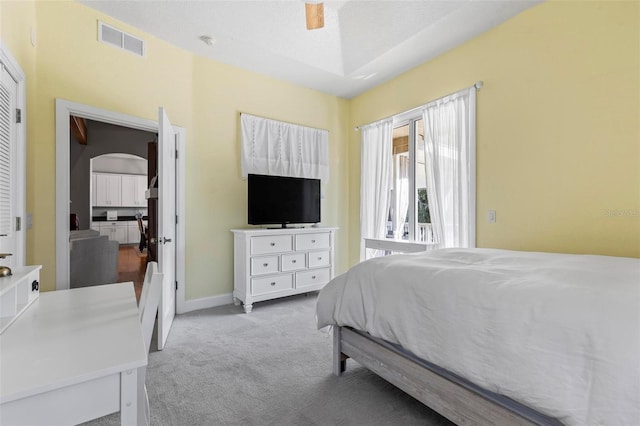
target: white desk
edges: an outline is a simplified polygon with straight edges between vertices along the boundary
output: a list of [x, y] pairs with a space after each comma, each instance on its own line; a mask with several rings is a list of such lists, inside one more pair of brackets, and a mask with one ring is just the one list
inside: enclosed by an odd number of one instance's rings
[[41, 293], [37, 300], [0, 336], [0, 425], [66, 425], [75, 424], [120, 411], [122, 425], [136, 425], [138, 416], [138, 369], [147, 366], [147, 355], [144, 347], [133, 283], [114, 284]]

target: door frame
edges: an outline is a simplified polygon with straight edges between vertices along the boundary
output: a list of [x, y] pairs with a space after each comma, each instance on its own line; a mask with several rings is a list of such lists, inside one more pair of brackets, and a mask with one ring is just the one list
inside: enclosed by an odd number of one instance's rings
[[26, 94], [26, 77], [22, 69], [17, 61], [11, 54], [0, 39], [0, 63], [9, 74], [17, 82], [17, 101], [16, 108], [21, 110], [21, 122], [16, 128], [16, 140], [17, 142], [15, 164], [22, 172], [18, 174], [18, 181], [16, 187], [16, 206], [14, 210], [16, 216], [21, 218], [21, 227], [16, 238], [16, 250], [15, 257], [16, 265], [26, 265], [26, 231], [29, 223], [26, 207], [26, 189], [27, 185], [26, 162], [26, 147], [27, 143], [26, 138], [27, 125]]
[[[157, 121], [142, 118], [78, 103], [56, 98], [56, 249], [56, 290], [69, 289], [70, 260], [69, 247], [70, 180], [69, 176], [70, 166], [70, 119], [71, 115], [115, 125], [157, 133], [160, 128]], [[176, 226], [176, 279], [178, 283], [176, 294], [176, 313], [184, 313], [185, 294], [185, 160], [186, 130], [182, 127], [173, 125], [176, 136], [176, 145], [178, 153], [176, 164], [176, 211], [178, 218]]]

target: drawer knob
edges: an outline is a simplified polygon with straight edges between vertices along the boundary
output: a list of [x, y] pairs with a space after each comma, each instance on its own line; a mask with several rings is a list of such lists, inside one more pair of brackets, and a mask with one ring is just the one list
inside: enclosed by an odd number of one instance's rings
[[268, 263], [263, 263], [263, 267], [267, 267], [268, 265]]
[[311, 243], [315, 243], [316, 241], [317, 240], [313, 239], [312, 238]]
[[315, 281], [316, 277], [315, 274], [314, 276], [313, 274], [312, 279], [314, 279]]
[[271, 241], [270, 246], [275, 246], [275, 244], [276, 243], [272, 242]]
[[276, 284], [276, 282], [271, 282], [270, 284], [271, 286], [275, 286]]
[[322, 260], [322, 257], [318, 257], [317, 260]]
[[292, 262], [293, 263], [295, 264], [297, 261], [296, 259], [293, 259]]

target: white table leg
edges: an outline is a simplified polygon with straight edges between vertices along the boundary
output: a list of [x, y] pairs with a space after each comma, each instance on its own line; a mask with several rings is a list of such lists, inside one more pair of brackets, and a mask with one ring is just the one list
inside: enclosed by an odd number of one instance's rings
[[146, 371], [146, 367], [138, 368], [138, 375], [137, 379], [138, 383], [138, 426], [150, 426], [150, 410], [147, 390], [145, 385]]
[[131, 426], [138, 425], [138, 373], [137, 369], [133, 369], [125, 371], [120, 374], [121, 382], [121, 399], [120, 403], [121, 419], [121, 426]]

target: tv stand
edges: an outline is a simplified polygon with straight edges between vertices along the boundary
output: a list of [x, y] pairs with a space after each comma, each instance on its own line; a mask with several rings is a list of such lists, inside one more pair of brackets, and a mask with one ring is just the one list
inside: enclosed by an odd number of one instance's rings
[[309, 228], [245, 229], [233, 229], [234, 237], [234, 304], [239, 305], [243, 302], [245, 313], [250, 313], [254, 303], [307, 292], [319, 290], [334, 277], [334, 239], [336, 228], [313, 227]]

